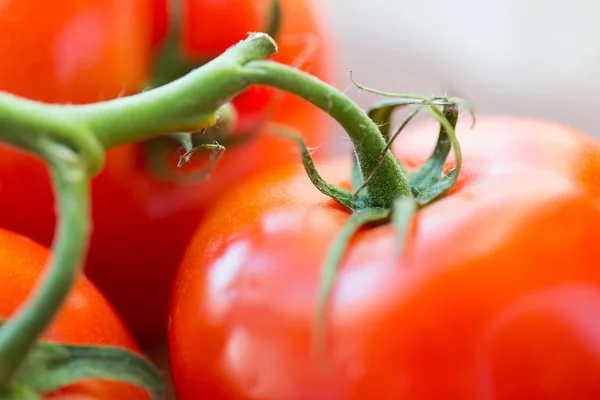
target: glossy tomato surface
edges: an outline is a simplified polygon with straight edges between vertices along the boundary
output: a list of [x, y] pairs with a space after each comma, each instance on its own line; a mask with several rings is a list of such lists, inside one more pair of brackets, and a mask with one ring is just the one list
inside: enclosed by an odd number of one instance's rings
[[[189, 59], [202, 60], [210, 59], [221, 53], [252, 31], [263, 31], [267, 25], [261, 26], [261, 17], [260, 12], [268, 12], [267, 8], [262, 10], [262, 0], [152, 0], [153, 13], [152, 42], [153, 49], [157, 49], [166, 42], [170, 31], [175, 30], [179, 40], [179, 47]], [[178, 8], [179, 16], [171, 12]], [[170, 19], [170, 15], [178, 19], [174, 21]]]
[[[129, 326], [140, 340], [151, 341], [165, 334], [170, 284], [188, 240], [205, 212], [236, 184], [261, 171], [292, 162], [296, 149], [291, 142], [275, 139], [265, 134], [243, 146], [228, 149], [209, 179], [192, 185], [182, 185], [164, 182], [150, 175], [140, 144], [123, 146], [109, 151], [104, 171], [93, 180], [92, 197], [94, 227], [86, 272], [123, 316]], [[45, 245], [51, 244], [54, 226], [54, 210], [52, 192], [44, 164], [21, 152], [2, 146], [0, 150], [0, 226], [25, 234]], [[293, 63], [308, 46], [314, 49], [301, 68], [329, 81], [331, 69], [329, 34], [318, 4], [308, 1], [282, 0], [283, 19], [279, 39], [280, 50], [276, 57], [279, 62]], [[290, 95], [280, 98], [280, 108], [271, 121], [295, 128], [304, 135], [311, 146], [319, 146], [326, 142], [330, 124], [324, 113], [309, 104]], [[256, 101], [264, 92], [257, 88], [254, 93], [238, 97], [236, 105], [241, 118], [256, 118]], [[63, 86], [58, 78], [49, 76], [53, 83], [51, 96], [46, 92], [17, 93], [48, 101], [60, 101]], [[99, 100], [97, 90], [87, 90], [74, 100]], [[256, 18], [263, 18], [262, 13], [271, 2], [252, 1], [256, 9]], [[208, 156], [197, 152], [195, 166], [202, 167]], [[119, 21], [133, 17], [133, 13], [124, 12], [113, 17]], [[135, 54], [136, 50], [122, 44], [121, 52]], [[107, 4], [127, 4], [129, 0]], [[230, 9], [231, 16], [236, 16], [236, 9]], [[236, 40], [247, 37], [245, 33]], [[127, 32], [123, 25], [120, 32]], [[128, 21], [135, 27], [136, 21]], [[90, 86], [94, 82], [90, 75]]]
[[[43, 339], [70, 344], [101, 345], [119, 346], [134, 351], [138, 351], [137, 345], [128, 331], [105, 298], [87, 278], [81, 275], [56, 318], [43, 335]], [[15, 311], [29, 296], [45, 266], [49, 253], [47, 249], [25, 237], [0, 228], [0, 318], [5, 319], [11, 316]], [[149, 399], [149, 397], [142, 389], [126, 384], [102, 381], [89, 381], [65, 388], [58, 393], [49, 394], [47, 398], [58, 399], [130, 400]]]
[[38, 0], [5, 0], [0, 3], [0, 32], [4, 38], [0, 43], [0, 90], [46, 102], [69, 103], [85, 103], [109, 99], [136, 92], [142, 88], [149, 71], [149, 41], [151, 17], [148, 0], [63, 0], [43, 7]]
[[[333, 290], [328, 321], [327, 370], [312, 357], [311, 338], [321, 266], [332, 241], [348, 219], [348, 213], [315, 189], [301, 168], [282, 169], [247, 181], [229, 194], [199, 227], [188, 249], [176, 280], [170, 319], [170, 347], [172, 371], [179, 400], [203, 398], [237, 400], [274, 399], [600, 399], [600, 327], [595, 316], [600, 312], [600, 247], [596, 246], [600, 232], [600, 146], [586, 136], [565, 126], [535, 120], [480, 116], [474, 129], [469, 131], [470, 120], [458, 126], [465, 161], [457, 185], [449, 195], [420, 210], [413, 221], [404, 255], [398, 255], [392, 225], [362, 229], [351, 242], [341, 264]], [[424, 125], [401, 134], [395, 153], [411, 168], [424, 162], [435, 145], [436, 126]], [[348, 187], [350, 160], [318, 165], [327, 182]]]

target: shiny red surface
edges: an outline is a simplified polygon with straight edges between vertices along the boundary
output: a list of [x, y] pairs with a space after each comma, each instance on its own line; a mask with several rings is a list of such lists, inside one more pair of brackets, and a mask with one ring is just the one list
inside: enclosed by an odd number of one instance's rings
[[[334, 288], [328, 322], [327, 371], [320, 368], [311, 350], [317, 286], [325, 253], [349, 215], [316, 190], [301, 169], [280, 171], [252, 179], [236, 189], [205, 219], [190, 245], [177, 278], [171, 312], [170, 343], [172, 372], [179, 400], [205, 398], [234, 400], [267, 399], [594, 399], [600, 397], [600, 325], [594, 317], [600, 310], [599, 228], [600, 148], [590, 139], [566, 127], [538, 121], [480, 116], [473, 132], [468, 130], [466, 122], [458, 129], [465, 159], [459, 182], [451, 194], [417, 212], [403, 257], [396, 254], [393, 229], [390, 225], [362, 230], [352, 241], [341, 264]], [[436, 128], [431, 126], [403, 132], [395, 149], [400, 158], [412, 167], [423, 162], [434, 147]], [[318, 166], [326, 181], [344, 186], [350, 174], [348, 159]]]

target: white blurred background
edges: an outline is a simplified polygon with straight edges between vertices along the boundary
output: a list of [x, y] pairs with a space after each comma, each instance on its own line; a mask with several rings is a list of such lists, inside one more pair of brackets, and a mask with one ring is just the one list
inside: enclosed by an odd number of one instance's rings
[[349, 83], [348, 72], [352, 70], [357, 81], [368, 86], [390, 91], [436, 95], [447, 93], [473, 100], [479, 114], [487, 113], [523, 115], [549, 119], [571, 125], [600, 139], [600, 2], [593, 0], [552, 1], [541, 0], [320, 0], [332, 24], [331, 29], [338, 47], [338, 87], [363, 106], [371, 104], [374, 98], [366, 92], [360, 92]]

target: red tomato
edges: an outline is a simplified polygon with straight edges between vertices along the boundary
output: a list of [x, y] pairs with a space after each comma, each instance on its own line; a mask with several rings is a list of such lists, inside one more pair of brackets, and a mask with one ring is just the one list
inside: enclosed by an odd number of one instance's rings
[[[122, 146], [109, 152], [105, 169], [92, 183], [94, 228], [87, 266], [87, 274], [114, 305], [140, 340], [152, 340], [164, 334], [167, 321], [170, 284], [186, 245], [200, 219], [209, 207], [233, 186], [257, 172], [292, 162], [295, 149], [293, 144], [264, 135], [242, 147], [228, 149], [209, 180], [191, 185], [181, 185], [162, 182], [150, 176], [139, 145]], [[52, 192], [44, 164], [21, 152], [0, 146], [0, 226], [22, 233], [45, 245], [51, 244], [54, 226], [54, 213]], [[286, 19], [281, 30], [279, 60], [290, 64], [303, 49], [308, 37], [315, 39], [318, 46], [303, 68], [326, 80], [330, 78], [330, 50], [327, 33], [318, 8], [308, 2], [296, 0], [284, 0], [282, 4], [283, 14], [293, 16]], [[282, 107], [274, 118], [275, 122], [292, 126], [302, 132], [311, 146], [321, 145], [325, 140], [329, 127], [327, 116], [309, 104], [287, 94], [282, 100]], [[194, 157], [200, 164], [206, 159], [201, 153]], [[58, 99], [42, 93], [39, 98], [54, 100]], [[54, 80], [56, 93], [60, 93], [60, 82]], [[85, 99], [93, 98], [95, 91], [85, 93]], [[132, 14], [126, 13], [119, 18], [129, 19]], [[249, 108], [239, 108], [242, 117]], [[133, 55], [136, 50], [127, 48]], [[130, 0], [118, 2], [124, 5]]]
[[[55, 320], [43, 335], [43, 339], [70, 344], [101, 345], [119, 346], [134, 351], [138, 351], [138, 347], [125, 327], [110, 305], [99, 291], [85, 276], [81, 275]], [[25, 237], [12, 232], [0, 229], [0, 318], [7, 319], [26, 300], [44, 268], [49, 255], [48, 250]], [[146, 399], [150, 397], [141, 389], [127, 384], [102, 381], [90, 381], [65, 388], [59, 393], [55, 393], [46, 398], [59, 399], [79, 399], [85, 398], [103, 400], [127, 400]]]
[[183, 47], [190, 57], [195, 58], [207, 57], [211, 58], [223, 52], [229, 47], [248, 35], [248, 32], [261, 31], [266, 29], [259, 24], [260, 20], [257, 7], [258, 2], [247, 0], [188, 0], [183, 2], [185, 11], [182, 25]]
[[[417, 212], [403, 257], [398, 257], [392, 225], [363, 229], [353, 238], [341, 264], [331, 298], [327, 351], [329, 370], [323, 372], [311, 355], [311, 341], [320, 269], [331, 243], [350, 214], [313, 187], [302, 168], [283, 169], [249, 180], [232, 191], [204, 220], [189, 246], [176, 280], [170, 319], [170, 348], [172, 372], [179, 400], [205, 398], [235, 400], [263, 399], [600, 399], [600, 328], [595, 317], [600, 311], [600, 248], [596, 245], [600, 234], [600, 147], [593, 140], [567, 127], [535, 120], [479, 117], [475, 130], [459, 124], [458, 135], [465, 157], [462, 171], [453, 192]], [[403, 132], [396, 146], [398, 157], [411, 167], [422, 164], [433, 150], [435, 129], [430, 126]], [[319, 165], [319, 170], [329, 183], [347, 187], [350, 174], [349, 159]]]
[[64, 0], [43, 8], [37, 0], [5, 0], [0, 3], [0, 31], [5, 39], [0, 42], [0, 89], [22, 96], [48, 102], [84, 103], [107, 99], [136, 92], [141, 89], [149, 71], [149, 54], [148, 43], [150, 32], [150, 16], [147, 0]]

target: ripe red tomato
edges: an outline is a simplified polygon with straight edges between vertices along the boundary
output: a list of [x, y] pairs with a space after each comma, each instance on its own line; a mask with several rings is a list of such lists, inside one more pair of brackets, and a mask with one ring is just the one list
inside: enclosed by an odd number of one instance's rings
[[[332, 295], [328, 325], [327, 370], [322, 371], [311, 354], [311, 340], [321, 266], [330, 245], [350, 214], [314, 188], [302, 169], [282, 169], [249, 180], [232, 191], [204, 220], [189, 246], [176, 280], [170, 319], [170, 348], [172, 372], [179, 400], [203, 398], [220, 399], [482, 399], [595, 399], [600, 397], [600, 327], [595, 321], [600, 309], [600, 248], [596, 245], [600, 232], [600, 146], [583, 134], [563, 126], [536, 120], [480, 117], [474, 131], [459, 123], [458, 134], [465, 159], [457, 185], [450, 194], [418, 211], [410, 231], [405, 254], [399, 258], [392, 225], [363, 229], [354, 237], [339, 268]], [[402, 133], [396, 147], [398, 157], [411, 168], [424, 162], [433, 148], [436, 129], [421, 127]], [[328, 183], [349, 186], [350, 160], [338, 160], [318, 167]]]
[[253, 0], [151, 0], [154, 14], [154, 21], [152, 33], [152, 44], [154, 48], [159, 47], [165, 40], [171, 27], [168, 15], [173, 2], [178, 2], [181, 9], [180, 33], [181, 41], [181, 49], [186, 52], [188, 57], [200, 60], [213, 58], [246, 36], [249, 32], [262, 30], [259, 24], [260, 18], [256, 5], [261, 3]]
[[[129, 326], [140, 340], [152, 340], [164, 333], [167, 320], [170, 284], [188, 240], [205, 211], [234, 185], [263, 170], [291, 162], [296, 149], [289, 143], [264, 135], [244, 146], [228, 149], [209, 180], [191, 185], [166, 183], [151, 176], [148, 171], [140, 144], [123, 146], [109, 151], [105, 169], [92, 183], [94, 227], [86, 270], [87, 274], [123, 316]], [[54, 202], [46, 170], [43, 163], [23, 153], [0, 145], [0, 226], [22, 233], [45, 245], [50, 245], [54, 230]], [[281, 4], [284, 20], [280, 33], [278, 61], [291, 63], [312, 39], [318, 46], [302, 68], [325, 80], [330, 79], [331, 57], [328, 34], [318, 7], [307, 1], [285, 0]], [[273, 118], [275, 122], [291, 126], [303, 132], [310, 146], [320, 146], [325, 140], [330, 124], [324, 113], [291, 95], [282, 98], [281, 108]], [[5, 86], [0, 88], [47, 101], [60, 101], [63, 93], [75, 93], [76, 85], [64, 90], [61, 81], [52, 76], [46, 76], [52, 83], [52, 89], [41, 93], [18, 91], [19, 87]], [[98, 99], [98, 90], [84, 86], [75, 98], [80, 101]], [[133, 34], [140, 23], [130, 20], [135, 14], [124, 12], [113, 18], [129, 21]], [[249, 105], [238, 109], [242, 119], [251, 113], [252, 95], [240, 99]], [[119, 60], [138, 51], [125, 44], [117, 45], [121, 51]], [[139, 4], [136, 0], [96, 2], [89, 3], [112, 4], [117, 11], [116, 4]], [[195, 157], [199, 165], [204, 162], [205, 156], [199, 153]], [[124, 23], [117, 32], [128, 32], [128, 25]], [[229, 10], [232, 16], [237, 16], [237, 10]], [[90, 86], [96, 79], [90, 75]], [[108, 40], [119, 42], [112, 36]], [[245, 32], [238, 40], [246, 37]]]
[[[120, 319], [115, 313], [111, 306], [97, 289], [85, 276], [81, 275], [55, 320], [43, 335], [43, 339], [72, 344], [120, 346], [133, 351], [138, 351], [138, 347]], [[0, 318], [5, 319], [11, 316], [29, 295], [46, 263], [49, 253], [47, 249], [25, 237], [0, 228]], [[70, 386], [46, 398], [56, 399], [95, 399], [126, 400], [149, 399], [148, 395], [141, 389], [127, 384], [102, 381], [86, 381], [86, 382]]]
[[137, 92], [145, 82], [149, 69], [149, 54], [148, 43], [150, 32], [150, 14], [147, 0], [63, 0], [49, 7], [41, 7], [38, 0], [5, 0], [0, 3], [0, 32], [5, 39], [0, 42], [0, 90], [46, 102], [87, 103]]

